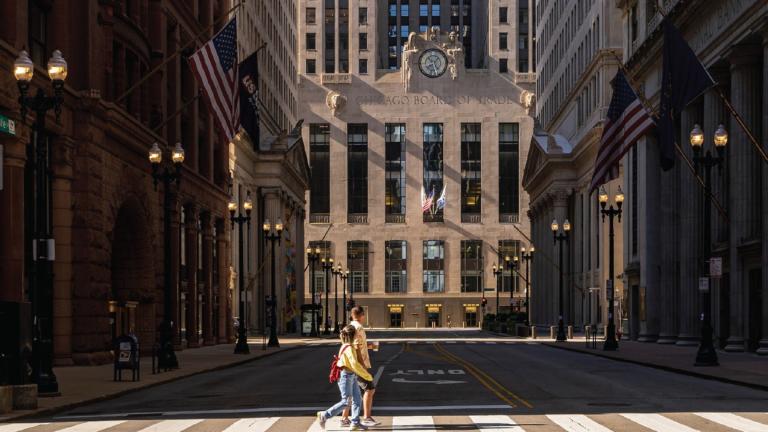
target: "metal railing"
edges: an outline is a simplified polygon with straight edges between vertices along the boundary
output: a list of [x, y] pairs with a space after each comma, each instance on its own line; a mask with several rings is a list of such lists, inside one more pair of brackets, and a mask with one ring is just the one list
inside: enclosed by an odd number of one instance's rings
[[330, 222], [330, 214], [326, 213], [310, 213], [309, 219], [309, 223], [312, 224], [329, 224]]

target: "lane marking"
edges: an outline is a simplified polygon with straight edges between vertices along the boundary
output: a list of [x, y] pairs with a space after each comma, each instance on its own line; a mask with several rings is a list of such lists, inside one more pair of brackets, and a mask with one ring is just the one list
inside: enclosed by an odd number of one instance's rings
[[648, 414], [630, 413], [620, 415], [642, 426], [657, 432], [698, 432], [697, 430], [684, 425], [659, 414], [652, 413]]
[[458, 365], [460, 365], [467, 369], [470, 373], [472, 375], [487, 389], [497, 396], [500, 399], [508, 404], [513, 408], [518, 406], [515, 403], [506, 397], [491, 384], [478, 374], [475, 370], [460, 362], [459, 358], [453, 357], [439, 345], [435, 346], [435, 348], [437, 351], [442, 353], [448, 360], [453, 362]]
[[83, 423], [59, 430], [58, 432], [97, 432], [116, 426], [125, 422], [123, 419], [118, 421], [99, 421], [87, 422]]
[[409, 416], [407, 417], [400, 416], [392, 418], [392, 431], [401, 430], [406, 430], [412, 432], [431, 432], [436, 430], [432, 416]]
[[605, 427], [584, 415], [547, 415], [545, 416], [567, 432], [614, 432]]
[[0, 425], [0, 432], [17, 432], [25, 430], [31, 428], [44, 425], [48, 425], [50, 423], [18, 423], [12, 424]]
[[256, 418], [240, 419], [222, 431], [224, 432], [265, 432], [281, 418], [278, 417], [269, 417], [265, 418]]
[[409, 380], [405, 378], [393, 378], [391, 382], [402, 383], [406, 383], [429, 384], [445, 385], [449, 384], [461, 384], [466, 383], [466, 381], [448, 380]]
[[694, 413], [695, 415], [725, 426], [734, 429], [744, 432], [768, 432], [768, 425], [763, 424], [732, 413]]
[[479, 432], [525, 432], [525, 430], [510, 417], [505, 415], [477, 415], [469, 417], [474, 424]]
[[181, 419], [179, 420], [164, 420], [140, 430], [140, 432], [181, 432], [203, 421], [203, 419]]

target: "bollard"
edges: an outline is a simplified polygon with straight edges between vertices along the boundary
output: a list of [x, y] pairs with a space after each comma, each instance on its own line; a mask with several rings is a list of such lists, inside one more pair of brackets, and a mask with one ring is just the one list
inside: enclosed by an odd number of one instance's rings
[[556, 337], [557, 326], [550, 326], [550, 337], [551, 339], [555, 339]]
[[573, 335], [574, 329], [572, 325], [569, 325], [567, 328], [567, 338], [570, 339], [568, 340], [573, 339]]
[[532, 338], [535, 339], [537, 338], [536, 326], [530, 326], [530, 333]]

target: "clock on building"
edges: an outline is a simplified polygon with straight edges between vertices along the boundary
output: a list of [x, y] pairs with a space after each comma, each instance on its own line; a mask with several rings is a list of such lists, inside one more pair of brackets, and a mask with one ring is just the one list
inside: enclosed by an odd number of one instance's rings
[[442, 75], [446, 70], [448, 61], [446, 55], [441, 50], [435, 49], [428, 49], [423, 52], [419, 59], [419, 66], [422, 73], [426, 76], [432, 78], [436, 78]]

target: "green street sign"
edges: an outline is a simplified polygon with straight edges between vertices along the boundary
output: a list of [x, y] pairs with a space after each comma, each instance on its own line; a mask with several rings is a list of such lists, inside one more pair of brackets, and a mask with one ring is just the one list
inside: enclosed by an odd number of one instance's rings
[[11, 135], [15, 135], [15, 122], [12, 120], [0, 115], [0, 132], [6, 133]]

